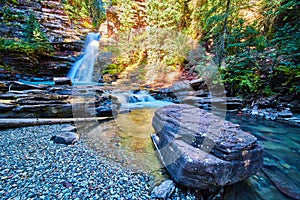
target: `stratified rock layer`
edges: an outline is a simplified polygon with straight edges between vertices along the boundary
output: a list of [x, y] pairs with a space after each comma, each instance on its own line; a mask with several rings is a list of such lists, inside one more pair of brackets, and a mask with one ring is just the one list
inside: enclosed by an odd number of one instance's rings
[[232, 123], [222, 119], [211, 113], [193, 106], [181, 104], [179, 105], [171, 105], [160, 108], [156, 112], [152, 124], [157, 134], [152, 135], [152, 139], [162, 161], [173, 179], [184, 186], [202, 189], [206, 189], [233, 184], [242, 180], [256, 173], [262, 166], [263, 158], [262, 154], [263, 148], [257, 143], [257, 139], [252, 135], [241, 130], [238, 125]]
[[39, 51], [33, 54], [27, 54], [11, 49], [7, 51], [0, 51], [0, 65], [5, 66], [5, 70], [0, 68], [0, 80], [18, 80], [16, 74], [21, 75], [45, 77], [62, 76], [66, 75], [74, 62], [76, 61], [76, 57], [81, 53], [83, 47], [86, 34], [92, 30], [85, 28], [79, 24], [75, 24], [69, 17], [61, 0], [53, 0], [47, 1], [43, 0], [39, 1], [29, 1], [19, 0], [15, 1], [4, 1], [0, 2], [0, 38], [22, 41], [26, 37], [25, 30], [30, 14], [32, 14], [39, 24], [43, 33], [47, 36], [47, 39], [54, 51], [50, 54], [44, 54]]

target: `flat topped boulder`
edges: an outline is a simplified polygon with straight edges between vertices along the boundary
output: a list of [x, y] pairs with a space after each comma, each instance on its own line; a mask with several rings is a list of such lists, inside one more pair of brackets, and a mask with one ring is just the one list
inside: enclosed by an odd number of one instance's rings
[[257, 138], [249, 133], [242, 131], [237, 124], [234, 124], [206, 111], [190, 105], [181, 104], [165, 106], [159, 109], [155, 112], [152, 123], [156, 133], [151, 136], [153, 142], [158, 152], [159, 157], [167, 169], [173, 179], [180, 184], [189, 187], [201, 189], [206, 189], [233, 184], [242, 180], [256, 173], [262, 167], [263, 157], [262, 155], [263, 149], [257, 142]]

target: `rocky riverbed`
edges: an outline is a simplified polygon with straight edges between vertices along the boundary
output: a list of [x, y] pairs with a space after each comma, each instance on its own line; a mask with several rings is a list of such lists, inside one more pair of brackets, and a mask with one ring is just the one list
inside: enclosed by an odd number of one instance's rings
[[[83, 139], [73, 145], [65, 145], [53, 143], [50, 138], [61, 130], [64, 125], [43, 125], [45, 126], [25, 127], [23, 128], [0, 130], [0, 176], [1, 180], [0, 185], [0, 198], [3, 199], [151, 199], [151, 191], [154, 187], [151, 175], [129, 169], [107, 158], [99, 157], [96, 152], [88, 147]], [[176, 188], [170, 199], [196, 199], [198, 195], [194, 192], [188, 192], [184, 189]]]
[[1, 184], [0, 195], [2, 199], [27, 199], [31, 198], [48, 199], [84, 199], [93, 198], [116, 199], [120, 198], [127, 199], [148, 199], [151, 186], [150, 177], [145, 174], [136, 173], [124, 168], [117, 164], [100, 158], [81, 141], [73, 145], [68, 146], [52, 143], [49, 138], [61, 129], [61, 125], [53, 125], [51, 126], [27, 127], [28, 128], [9, 129], [1, 132], [0, 136], [1, 154]]

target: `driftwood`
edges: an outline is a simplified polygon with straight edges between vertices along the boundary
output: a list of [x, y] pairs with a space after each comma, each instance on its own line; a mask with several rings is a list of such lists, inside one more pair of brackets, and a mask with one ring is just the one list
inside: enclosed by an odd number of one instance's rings
[[21, 118], [0, 119], [0, 129], [9, 128], [13, 128], [29, 126], [47, 125], [56, 124], [62, 124], [78, 122], [84, 122], [103, 121], [111, 119], [114, 119], [111, 117], [93, 117], [89, 118], [25, 118], [19, 119]]

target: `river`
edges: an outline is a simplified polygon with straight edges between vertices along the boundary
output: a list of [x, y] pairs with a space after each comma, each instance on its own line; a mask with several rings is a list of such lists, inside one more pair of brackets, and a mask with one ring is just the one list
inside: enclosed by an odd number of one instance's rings
[[[264, 199], [293, 199], [288, 196], [298, 197], [300, 190], [300, 137], [299, 127], [289, 124], [276, 121], [265, 120], [241, 114], [231, 113], [227, 113], [226, 119], [232, 122], [240, 125], [241, 129], [250, 133], [257, 137], [259, 142], [264, 148], [264, 165], [261, 171], [249, 178], [232, 186], [226, 187], [224, 191], [224, 199], [245, 199], [249, 200]], [[124, 165], [124, 166], [152, 174], [156, 184], [169, 177], [157, 157], [151, 141], [150, 136], [154, 131], [151, 124], [153, 115], [158, 105], [168, 104], [168, 102], [159, 102], [155, 101], [136, 102], [132, 102], [123, 108], [123, 111], [113, 120], [105, 122], [100, 125], [93, 128], [89, 131], [86, 131], [83, 138], [95, 149], [99, 152], [99, 155], [107, 157]]]

